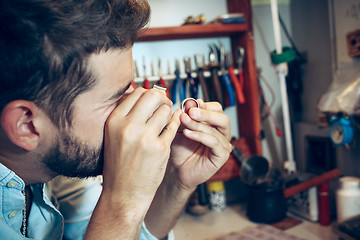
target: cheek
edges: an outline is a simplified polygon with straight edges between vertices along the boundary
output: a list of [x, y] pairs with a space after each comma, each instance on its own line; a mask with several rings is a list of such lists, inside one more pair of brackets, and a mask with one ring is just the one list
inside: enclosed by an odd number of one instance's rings
[[103, 140], [104, 129], [105, 123], [108, 117], [112, 111], [110, 108], [109, 111], [107, 111], [102, 114], [97, 114], [89, 117], [80, 121], [73, 125], [73, 128], [78, 139], [82, 141], [84, 143], [93, 147], [98, 147], [102, 144]]

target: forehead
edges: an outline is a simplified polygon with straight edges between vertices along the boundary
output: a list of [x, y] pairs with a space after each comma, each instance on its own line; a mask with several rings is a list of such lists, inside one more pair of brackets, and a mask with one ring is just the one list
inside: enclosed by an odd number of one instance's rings
[[[127, 48], [125, 49], [117, 50], [113, 50], [103, 51], [97, 54], [91, 54], [89, 61], [89, 66], [93, 74], [95, 75], [96, 79], [103, 80], [109, 80], [115, 77], [120, 78], [125, 77], [132, 77], [132, 70], [133, 66], [132, 55], [132, 48]], [[119, 81], [122, 79], [118, 79]], [[125, 79], [128, 80], [130, 79]]]
[[95, 80], [95, 84], [90, 90], [85, 92], [78, 96], [75, 103], [81, 112], [88, 111], [94, 111], [105, 106], [109, 103], [108, 101], [114, 94], [127, 88], [129, 84], [133, 79], [133, 70], [132, 51], [131, 47], [126, 49], [118, 50], [111, 50], [91, 55], [89, 59], [89, 68]]

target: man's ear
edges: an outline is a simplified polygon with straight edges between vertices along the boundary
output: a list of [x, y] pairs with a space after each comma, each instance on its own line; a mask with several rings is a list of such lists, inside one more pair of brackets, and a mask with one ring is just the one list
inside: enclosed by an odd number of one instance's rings
[[33, 102], [22, 100], [15, 100], [6, 105], [1, 114], [1, 125], [11, 142], [20, 147], [26, 150], [31, 151], [35, 149], [38, 145], [39, 141], [39, 134], [36, 127], [34, 123], [34, 119], [38, 110], [37, 106]]

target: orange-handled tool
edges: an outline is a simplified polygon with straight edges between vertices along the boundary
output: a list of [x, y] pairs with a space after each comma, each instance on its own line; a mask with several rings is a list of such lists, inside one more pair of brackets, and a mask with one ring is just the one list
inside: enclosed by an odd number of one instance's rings
[[234, 72], [234, 68], [233, 67], [229, 67], [228, 70], [229, 75], [232, 81], [237, 98], [239, 104], [241, 104], [245, 103], [245, 98], [243, 90], [243, 77], [242, 72], [241, 74], [239, 69], [239, 79]]

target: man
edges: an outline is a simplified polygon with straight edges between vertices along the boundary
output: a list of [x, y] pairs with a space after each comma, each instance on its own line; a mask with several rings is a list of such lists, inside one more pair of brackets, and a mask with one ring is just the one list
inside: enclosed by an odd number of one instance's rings
[[[132, 46], [138, 30], [145, 26], [149, 17], [149, 6], [147, 2], [138, 0], [107, 1], [103, 0], [14, 0], [10, 1], [0, 0], [0, 103], [1, 117], [0, 140], [0, 208], [0, 239], [125, 239], [161, 239], [166, 238], [178, 219], [188, 198], [198, 185], [209, 179], [226, 161], [231, 150], [229, 119], [223, 114], [220, 104], [199, 102], [199, 109], [188, 103], [186, 113], [179, 110], [171, 112], [172, 102], [159, 90], [132, 89], [131, 84], [133, 77]], [[103, 176], [102, 187], [96, 179], [82, 181], [55, 176], [86, 178], [99, 175]]]

